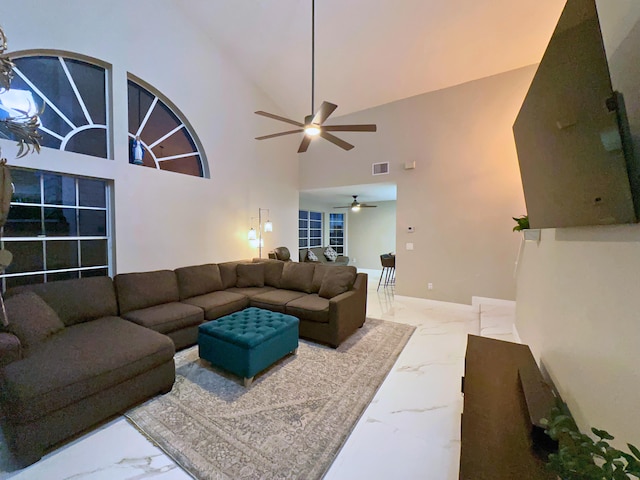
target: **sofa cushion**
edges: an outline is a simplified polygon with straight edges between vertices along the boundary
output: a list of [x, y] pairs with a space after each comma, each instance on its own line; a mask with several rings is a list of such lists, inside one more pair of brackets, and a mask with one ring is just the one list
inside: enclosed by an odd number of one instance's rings
[[13, 288], [7, 292], [7, 296], [26, 291], [33, 291], [47, 303], [55, 311], [62, 322], [67, 326], [107, 316], [118, 316], [118, 305], [112, 279], [106, 275], [101, 277], [90, 277], [50, 282], [41, 284], [27, 285]]
[[280, 289], [277, 289], [272, 291], [257, 295], [250, 298], [250, 305], [256, 307], [279, 312], [284, 313], [286, 304], [291, 301], [306, 295], [304, 292]]
[[3, 328], [18, 337], [23, 348], [28, 349], [45, 340], [52, 335], [64, 329], [65, 326], [56, 313], [46, 302], [33, 292], [26, 291], [7, 298], [5, 302], [6, 313], [9, 321], [9, 325]]
[[219, 263], [218, 266], [220, 271], [223, 287], [225, 289], [236, 286], [237, 280], [237, 266], [240, 262], [235, 261], [229, 262]]
[[180, 302], [173, 302], [124, 313], [122, 317], [137, 324], [151, 329], [160, 333], [167, 334], [181, 329], [200, 324], [204, 321], [204, 311], [199, 307]]
[[179, 291], [180, 300], [191, 297], [205, 294], [223, 289], [223, 284], [218, 265], [214, 264], [201, 265], [179, 268], [175, 270]]
[[283, 265], [283, 271], [280, 284], [280, 288], [291, 290], [296, 290], [307, 293], [311, 293], [315, 264], [288, 262]]
[[175, 272], [168, 270], [159, 270], [159, 271], [119, 274], [114, 279], [121, 314], [165, 303], [176, 302], [179, 300], [179, 293], [177, 280]]
[[312, 281], [311, 293], [318, 293], [320, 289], [323, 279], [327, 271], [334, 267], [322, 264], [318, 263], [320, 264], [315, 265], [314, 273]]
[[236, 287], [240, 288], [255, 287], [264, 287], [264, 277], [265, 271], [264, 264], [260, 263], [251, 263], [249, 264], [238, 264], [237, 269], [237, 276]]
[[271, 287], [280, 288], [280, 285], [282, 273], [285, 262], [280, 260], [254, 258], [253, 261], [255, 263], [262, 263], [265, 269], [264, 274], [264, 284]]
[[248, 297], [252, 297], [257, 295], [275, 290], [275, 287], [266, 286], [260, 287], [250, 287], [242, 288], [234, 287], [224, 290], [227, 292], [231, 292], [239, 294]]
[[318, 293], [320, 297], [327, 298], [329, 299], [334, 297], [351, 289], [355, 281], [357, 272], [356, 268], [352, 266], [331, 266], [331, 271], [324, 275], [321, 286]]
[[325, 298], [320, 297], [316, 294], [309, 294], [288, 302], [285, 307], [285, 313], [292, 315], [300, 319], [320, 323], [329, 323], [329, 300]]
[[29, 357], [0, 368], [0, 392], [3, 411], [8, 418], [18, 419], [23, 423], [27, 423], [134, 377], [172, 360], [175, 351], [173, 342], [166, 336], [117, 317], [107, 317], [66, 328], [46, 341], [38, 344]]
[[249, 298], [243, 295], [225, 290], [214, 292], [199, 296], [186, 299], [183, 302], [199, 307], [204, 310], [205, 320], [212, 320], [236, 311], [241, 310], [249, 305]]

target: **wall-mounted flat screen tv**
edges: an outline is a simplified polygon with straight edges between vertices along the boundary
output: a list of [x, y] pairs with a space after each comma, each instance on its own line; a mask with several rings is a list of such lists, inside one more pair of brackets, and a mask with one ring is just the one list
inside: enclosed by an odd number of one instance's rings
[[534, 228], [563, 227], [633, 223], [640, 219], [640, 163], [635, 155], [623, 95], [613, 89], [595, 0], [568, 0], [518, 115], [513, 128], [530, 226]]

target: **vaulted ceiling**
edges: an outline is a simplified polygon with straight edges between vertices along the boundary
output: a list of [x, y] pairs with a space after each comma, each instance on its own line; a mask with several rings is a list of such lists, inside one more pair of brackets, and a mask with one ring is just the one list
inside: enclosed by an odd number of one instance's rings
[[[540, 62], [566, 0], [315, 0], [315, 108], [325, 99], [340, 106], [331, 118], [492, 75]], [[200, 29], [281, 109], [278, 113], [267, 105], [255, 105], [255, 110], [267, 110], [296, 120], [311, 113], [311, 0], [174, 0], [182, 7], [187, 18]], [[395, 199], [395, 187], [375, 184], [367, 186], [352, 186], [300, 193], [308, 201], [333, 202], [348, 201], [353, 193], [365, 202]], [[275, 122], [274, 128], [261, 133], [275, 133], [280, 125]]]
[[[339, 105], [334, 117], [536, 63], [540, 60], [566, 0], [316, 0], [316, 65], [316, 108], [323, 99]], [[175, 0], [194, 24], [200, 27], [281, 109], [280, 113], [291, 118], [302, 118], [311, 112], [311, 0]], [[256, 110], [266, 106], [256, 105]]]

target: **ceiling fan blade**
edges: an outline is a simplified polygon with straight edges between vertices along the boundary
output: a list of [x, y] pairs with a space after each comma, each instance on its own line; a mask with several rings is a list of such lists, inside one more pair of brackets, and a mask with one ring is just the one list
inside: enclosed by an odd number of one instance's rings
[[286, 135], [303, 132], [305, 130], [301, 129], [297, 129], [297, 130], [288, 131], [259, 137], [254, 138], [257, 140], [262, 140], [276, 137]]
[[304, 135], [299, 147], [298, 152], [298, 153], [302, 153], [306, 152], [311, 141], [311, 137], [307, 135]]
[[328, 131], [342, 131], [365, 132], [376, 132], [377, 128], [375, 124], [364, 124], [360, 125], [337, 125], [323, 126], [323, 130]]
[[378, 206], [376, 205], [360, 204], [360, 208], [375, 208]]
[[353, 207], [350, 206], [336, 206], [332, 208], [339, 209], [348, 209]]
[[333, 112], [338, 106], [329, 102], [323, 101], [319, 109], [316, 113], [311, 122], [317, 125], [321, 125]]
[[257, 111], [253, 113], [263, 116], [284, 122], [300, 127], [304, 127], [304, 124], [301, 123], [290, 119], [266, 112], [262, 111]]
[[325, 139], [346, 150], [350, 150], [354, 148], [354, 145], [352, 145], [341, 139], [327, 132], [321, 130], [320, 135], [320, 136]]

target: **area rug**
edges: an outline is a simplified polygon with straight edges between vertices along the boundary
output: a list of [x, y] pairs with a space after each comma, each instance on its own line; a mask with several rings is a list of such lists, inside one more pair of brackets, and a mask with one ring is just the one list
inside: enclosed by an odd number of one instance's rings
[[196, 346], [176, 354], [176, 381], [171, 392], [155, 398], [128, 412], [125, 417], [195, 478], [205, 480], [274, 479], [319, 479], [324, 475], [359, 418], [390, 370], [413, 332], [415, 327], [368, 318], [364, 325], [337, 349], [301, 340], [297, 355], [289, 355], [257, 376], [249, 389], [244, 388], [242, 380], [199, 359]]

